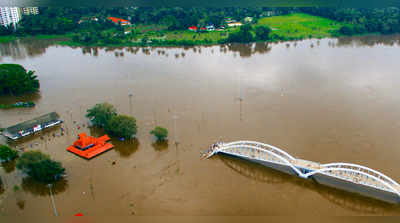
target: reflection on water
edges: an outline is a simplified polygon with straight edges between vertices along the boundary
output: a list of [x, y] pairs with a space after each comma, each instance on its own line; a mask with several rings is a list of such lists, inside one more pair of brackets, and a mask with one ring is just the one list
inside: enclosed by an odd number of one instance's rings
[[0, 179], [0, 195], [4, 193], [5, 191], [5, 186], [3, 182], [1, 176]]
[[6, 162], [2, 162], [1, 165], [6, 173], [10, 173], [14, 171], [16, 166], [16, 159], [11, 161]]
[[[21, 185], [23, 190], [37, 196], [48, 196], [49, 194], [49, 188], [47, 184], [44, 184], [37, 181], [30, 177], [27, 177], [22, 179], [22, 183]], [[53, 194], [59, 194], [64, 192], [68, 187], [68, 183], [67, 179], [63, 178], [62, 178], [52, 185], [52, 190]]]
[[17, 200], [17, 203], [16, 203], [19, 209], [22, 210], [25, 208], [25, 200]]
[[35, 57], [44, 54], [49, 46], [51, 46], [55, 45], [56, 40], [44, 40], [32, 38], [23, 38], [25, 39], [20, 39], [18, 40], [0, 44], [0, 61], [3, 56], [6, 56], [11, 57], [14, 59], [22, 59]]
[[[35, 103], [41, 99], [40, 91], [35, 93], [26, 94], [19, 96], [0, 96], [0, 104], [13, 104], [17, 102], [23, 101], [24, 102], [30, 101], [35, 102]], [[34, 109], [34, 107], [30, 108], [24, 108], [23, 109], [28, 110], [29, 109]], [[17, 108], [10, 108], [11, 109], [17, 109]], [[22, 109], [22, 108], [18, 108], [19, 109]]]
[[225, 165], [241, 175], [246, 177], [249, 179], [270, 184], [278, 184], [283, 183], [288, 181], [292, 176], [286, 174], [282, 174], [282, 173], [273, 169], [267, 169], [264, 166], [250, 162], [245, 160], [230, 156], [221, 155], [217, 156]]
[[161, 142], [155, 141], [157, 142], [152, 143], [152, 148], [153, 146], [154, 150], [159, 151], [163, 151], [168, 149], [168, 140], [163, 140], [165, 141], [159, 141]]
[[135, 153], [138, 149], [140, 145], [140, 143], [137, 138], [131, 139], [126, 139], [123, 141], [121, 141], [115, 138], [112, 138], [112, 143], [115, 145], [114, 150], [119, 153], [120, 157], [122, 157], [126, 158], [130, 156]]
[[[168, 57], [167, 49], [176, 49], [179, 51], [173, 54], [176, 59], [185, 58], [186, 54], [184, 51], [191, 49], [195, 53], [201, 54], [202, 50], [214, 46], [174, 47], [81, 47], [71, 46], [72, 49], [80, 48], [83, 55], [90, 55], [96, 57], [98, 56], [100, 50], [104, 50], [104, 52], [113, 52], [115, 57], [124, 57], [125, 53], [136, 54], [140, 52], [144, 55], [149, 55], [156, 54], [160, 56]], [[56, 40], [43, 40], [30, 38], [0, 44], [0, 62], [2, 57], [11, 57], [14, 59], [23, 59], [29, 57], [33, 57], [41, 55], [45, 53], [48, 47], [56, 45]], [[396, 45], [400, 45], [400, 35], [366, 35], [368, 36], [345, 37], [341, 37], [334, 39], [327, 44], [331, 47], [364, 46], [373, 46], [379, 44], [391, 46]], [[220, 52], [225, 53], [232, 52], [235, 56], [236, 52], [240, 57], [249, 57], [255, 54], [265, 54], [271, 51], [273, 44], [265, 42], [256, 42], [258, 43], [242, 44], [233, 44], [219, 45]], [[320, 40], [315, 40], [308, 46], [312, 48], [320, 46]], [[297, 42], [287, 42], [285, 44], [286, 48], [295, 47], [297, 46]], [[214, 49], [212, 49], [210, 53], [214, 53]]]
[[337, 44], [335, 45], [339, 47], [344, 46], [352, 46], [356, 47], [365, 46], [369, 46], [371, 47], [380, 44], [387, 46], [389, 46], [400, 45], [400, 35], [366, 35], [368, 36], [352, 37], [342, 37], [338, 38]]
[[250, 180], [254, 180], [269, 184], [283, 184], [285, 183], [315, 191], [327, 200], [343, 208], [354, 211], [358, 213], [369, 214], [382, 214], [386, 211], [395, 211], [400, 213], [400, 207], [396, 205], [391, 204], [356, 194], [340, 190], [319, 184], [310, 180], [304, 180], [263, 166], [246, 160], [226, 155], [219, 155], [218, 158], [228, 167], [243, 176], [244, 176]]

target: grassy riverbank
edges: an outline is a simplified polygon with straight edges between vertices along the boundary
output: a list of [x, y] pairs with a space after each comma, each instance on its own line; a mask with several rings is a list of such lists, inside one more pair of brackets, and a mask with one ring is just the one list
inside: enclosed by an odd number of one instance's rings
[[11, 36], [0, 36], [0, 43], [5, 43], [13, 41], [17, 39], [17, 37], [13, 36], [9, 35]]
[[[108, 43], [100, 39], [94, 42], [86, 43], [78, 42], [73, 40], [74, 34], [58, 35], [40, 35], [33, 37], [39, 39], [60, 39], [59, 44], [63, 45], [74, 46], [142, 46], [146, 45], [155, 46], [181, 46], [204, 45], [224, 43], [230, 34], [238, 31], [239, 27], [229, 28], [220, 31], [200, 32], [193, 32], [188, 30], [174, 31], [169, 31], [166, 26], [158, 25], [144, 25], [140, 24], [136, 26], [124, 27], [124, 32], [135, 32], [129, 38], [125, 37], [122, 38], [117, 35], [113, 29], [101, 31], [110, 35], [114, 34], [119, 39], [118, 43]], [[267, 17], [259, 19], [257, 23], [250, 25], [254, 28], [258, 26], [267, 26], [271, 28], [270, 38], [270, 42], [286, 40], [297, 40], [309, 38], [323, 38], [335, 36], [340, 36], [339, 29], [345, 25], [349, 26], [349, 24], [342, 23], [329, 19], [302, 13], [295, 13], [287, 15]], [[8, 39], [11, 42], [15, 37]], [[6, 38], [3, 42], [8, 41]], [[254, 36], [254, 31], [251, 32]]]
[[340, 35], [339, 30], [343, 25], [349, 25], [344, 23], [340, 23], [336, 21], [321, 17], [317, 16], [314, 16], [302, 13], [296, 13], [294, 14], [263, 18], [258, 21], [258, 25], [264, 25], [269, 26], [272, 30], [272, 35], [274, 34], [288, 39], [293, 38], [297, 39], [314, 38], [323, 38]]

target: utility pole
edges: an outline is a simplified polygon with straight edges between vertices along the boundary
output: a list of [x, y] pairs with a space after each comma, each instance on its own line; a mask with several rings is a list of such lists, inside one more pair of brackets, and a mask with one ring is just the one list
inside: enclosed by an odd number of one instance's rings
[[55, 216], [59, 216], [58, 215], [56, 208], [55, 202], [53, 196], [52, 190], [51, 187], [52, 189], [52, 184], [48, 184], [50, 194], [50, 198], [52, 203], [54, 214]]
[[178, 118], [178, 117], [176, 114], [171, 117], [174, 119], [174, 132], [175, 140], [175, 144], [178, 145], [177, 129], [176, 121]]
[[128, 94], [129, 100], [129, 113], [132, 117], [132, 101], [133, 93], [132, 92]]

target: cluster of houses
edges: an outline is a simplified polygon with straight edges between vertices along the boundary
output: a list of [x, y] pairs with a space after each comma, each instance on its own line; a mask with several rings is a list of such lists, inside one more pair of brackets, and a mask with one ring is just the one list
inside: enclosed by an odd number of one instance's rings
[[[123, 26], [126, 25], [131, 25], [131, 22], [129, 20], [113, 17], [108, 17], [107, 19], [116, 24], [119, 24]], [[90, 17], [92, 18], [87, 18], [79, 20], [78, 23], [79, 24], [83, 23], [81, 22], [89, 21], [93, 21], [97, 22], [99, 19], [96, 17]]]
[[218, 30], [216, 31], [222, 30], [222, 28], [220, 29], [216, 29], [214, 25], [211, 25], [203, 27], [191, 26], [189, 27], [188, 30], [193, 31], [213, 31]]
[[[211, 25], [203, 27], [192, 26], [188, 27], [188, 30], [196, 32], [197, 31], [221, 31], [226, 27], [215, 28], [215, 26], [214, 25]], [[235, 20], [228, 18], [224, 20], [227, 25], [227, 27], [233, 27], [242, 26], [243, 24], [242, 22], [238, 22]], [[253, 18], [251, 17], [245, 17], [244, 20], [245, 23], [251, 23], [253, 20]]]

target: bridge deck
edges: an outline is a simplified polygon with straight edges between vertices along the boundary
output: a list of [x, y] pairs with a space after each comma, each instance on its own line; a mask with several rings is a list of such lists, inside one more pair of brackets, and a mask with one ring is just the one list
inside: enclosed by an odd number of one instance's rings
[[320, 164], [316, 162], [300, 159], [295, 159], [295, 162], [294, 160], [293, 165], [297, 166], [297, 167], [309, 169], [313, 170], [317, 170], [321, 168]]

